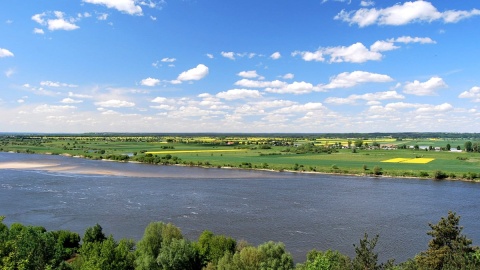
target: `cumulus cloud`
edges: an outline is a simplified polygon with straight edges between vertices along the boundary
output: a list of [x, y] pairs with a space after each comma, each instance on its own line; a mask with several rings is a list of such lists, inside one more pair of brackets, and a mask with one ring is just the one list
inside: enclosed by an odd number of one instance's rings
[[392, 40], [394, 39], [390, 40], [393, 41], [401, 43], [407, 43], [405, 44], [412, 43], [431, 44], [435, 44], [437, 42], [428, 37], [417, 37], [403, 36]]
[[320, 110], [324, 110], [325, 108], [322, 103], [312, 102], [308, 102], [310, 103], [302, 104], [297, 104], [281, 108], [273, 111], [273, 113], [288, 114], [292, 113], [307, 112], [315, 111]]
[[368, 93], [360, 95], [355, 94], [351, 95], [346, 98], [330, 97], [325, 100], [325, 103], [335, 104], [339, 105], [346, 104], [355, 104], [357, 100], [364, 100], [370, 102], [370, 104], [375, 101], [383, 100], [396, 99], [402, 99], [406, 98], [402, 95], [397, 93], [397, 92], [393, 90], [391, 91], [380, 92], [372, 93]]
[[435, 95], [437, 90], [448, 87], [448, 85], [444, 82], [442, 78], [438, 77], [433, 77], [428, 80], [429, 81], [421, 82], [417, 80], [413, 82], [408, 82], [404, 87], [403, 93], [410, 94], [420, 96], [428, 96]]
[[45, 33], [43, 29], [38, 28], [34, 28], [33, 32], [34, 34], [38, 34], [43, 35]]
[[10, 77], [16, 73], [16, 70], [14, 68], [10, 68], [5, 71], [5, 75], [6, 77]]
[[372, 49], [369, 49], [359, 42], [358, 42], [349, 46], [344, 46], [321, 48], [315, 52], [301, 51], [296, 51], [292, 53], [292, 56], [300, 55], [304, 61], [313, 61], [322, 62], [326, 61], [326, 57], [329, 57], [329, 62], [332, 63], [350, 62], [353, 63], [362, 63], [368, 61], [377, 61], [382, 59], [382, 54], [378, 52], [381, 51], [395, 49], [392, 43], [389, 48], [386, 43], [377, 43], [372, 45]]
[[233, 52], [223, 52], [222, 50], [221, 54], [223, 57], [233, 60], [235, 60], [235, 53]]
[[143, 13], [142, 8], [138, 5], [137, 5], [135, 0], [83, 0], [83, 2], [88, 3], [107, 6], [105, 7], [110, 8], [112, 8], [124, 13], [131, 15], [143, 15]]
[[395, 46], [393, 42], [385, 41], [377, 41], [369, 47], [372, 52], [379, 52], [395, 50], [401, 47]]
[[269, 56], [271, 57], [269, 58], [276, 60], [280, 58], [281, 58], [281, 56], [280, 52], [275, 52]]
[[75, 106], [67, 105], [52, 105], [45, 104], [38, 106], [32, 110], [35, 113], [48, 113], [65, 112], [63, 111], [75, 109], [77, 108]]
[[65, 98], [60, 101], [62, 103], [69, 104], [74, 104], [81, 103], [84, 101], [82, 100], [77, 100], [70, 98]]
[[353, 87], [361, 83], [368, 83], [373, 82], [377, 83], [394, 81], [391, 77], [387, 75], [362, 71], [355, 71], [350, 73], [348, 72], [341, 73], [331, 78], [330, 83], [323, 87], [327, 89], [342, 88], [346, 88]]
[[441, 20], [445, 23], [454, 23], [470, 17], [480, 15], [480, 10], [476, 9], [473, 9], [469, 11], [462, 11], [450, 10], [443, 12], [439, 12], [430, 2], [418, 0], [419, 1], [409, 1], [402, 4], [398, 3], [392, 6], [383, 9], [369, 8], [364, 8], [354, 11], [347, 11], [343, 10], [333, 18], [337, 20], [341, 20], [350, 24], [356, 24], [360, 27], [364, 27], [375, 24], [382, 25], [403, 25], [416, 22], [429, 22]]
[[99, 102], [95, 102], [95, 105], [101, 107], [112, 108], [131, 107], [135, 106], [135, 103], [129, 102], [128, 101], [112, 99], [112, 100], [103, 101]]
[[13, 57], [14, 55], [13, 53], [6, 49], [2, 48], [0, 48], [0, 58], [7, 57]]
[[58, 88], [59, 87], [66, 87], [73, 88], [78, 87], [77, 85], [64, 83], [59, 82], [47, 81], [41, 81], [40, 84], [41, 86], [52, 87]]
[[163, 62], [172, 63], [176, 61], [176, 58], [164, 58], [160, 61]]
[[228, 100], [243, 99], [258, 98], [262, 97], [261, 93], [257, 90], [241, 89], [232, 89], [227, 91], [226, 91], [216, 94], [216, 97]]
[[284, 75], [281, 77], [284, 79], [293, 79], [294, 78], [294, 74], [290, 73], [288, 73]]
[[280, 87], [275, 88], [269, 87], [265, 89], [266, 92], [282, 94], [288, 94], [286, 93], [297, 94], [304, 94], [309, 93], [315, 91], [322, 91], [322, 88], [319, 86], [314, 86], [313, 84], [302, 81], [303, 82], [294, 82], [290, 84], [284, 84]]
[[177, 78], [177, 81], [185, 81], [200, 80], [207, 76], [209, 72], [209, 68], [202, 64], [200, 64], [196, 67], [181, 73]]
[[465, 98], [470, 99], [474, 102], [480, 102], [480, 87], [476, 86], [475, 86], [470, 89], [470, 90], [462, 92], [458, 97], [461, 98]]
[[245, 78], [254, 78], [261, 77], [257, 74], [256, 70], [252, 70], [250, 71], [242, 71], [237, 74], [239, 76]]
[[[74, 23], [78, 20], [74, 18], [65, 18], [65, 13], [58, 11], [53, 12], [36, 14], [31, 17], [32, 20], [38, 23], [43, 26], [47, 26], [47, 28], [51, 31], [63, 30], [68, 31], [75, 30], [81, 28]], [[41, 34], [44, 30], [35, 28], [33, 33]], [[46, 20], [45, 17], [50, 17]]]
[[144, 79], [139, 83], [144, 86], [148, 86], [152, 87], [157, 85], [160, 84], [160, 80], [158, 79], [153, 78], [149, 77], [145, 79]]
[[271, 81], [259, 81], [246, 79], [242, 79], [236, 82], [235, 81], [235, 85], [249, 88], [281, 88], [286, 87], [287, 83], [277, 80]]
[[416, 112], [423, 113], [430, 113], [445, 112], [450, 111], [454, 108], [453, 107], [451, 104], [447, 103], [442, 103], [444, 104], [436, 105], [431, 105], [427, 104], [417, 109]]

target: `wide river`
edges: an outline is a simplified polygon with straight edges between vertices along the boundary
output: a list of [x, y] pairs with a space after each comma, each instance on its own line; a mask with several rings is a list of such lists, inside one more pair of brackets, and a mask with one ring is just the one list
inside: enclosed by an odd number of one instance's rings
[[308, 251], [314, 248], [322, 250], [333, 249], [354, 257], [354, 246], [366, 231], [371, 236], [380, 235], [376, 250], [382, 261], [393, 257], [400, 263], [426, 249], [430, 237], [425, 233], [429, 230], [428, 223], [436, 223], [451, 210], [460, 215], [465, 234], [472, 239], [474, 245], [480, 245], [480, 184], [460, 182], [386, 178], [352, 177], [347, 176], [198, 168], [95, 161], [69, 157], [0, 153], [0, 215], [6, 216], [5, 223], [19, 222], [23, 224], [44, 226], [48, 230], [66, 229], [83, 234], [86, 228], [99, 223], [107, 234], [113, 234], [116, 239], [125, 238], [140, 239], [147, 224], [153, 221], [171, 222], [180, 228], [187, 238], [195, 241], [203, 230], [210, 230], [217, 234], [224, 234], [257, 245], [270, 240], [283, 242], [293, 255], [296, 262], [303, 262]]

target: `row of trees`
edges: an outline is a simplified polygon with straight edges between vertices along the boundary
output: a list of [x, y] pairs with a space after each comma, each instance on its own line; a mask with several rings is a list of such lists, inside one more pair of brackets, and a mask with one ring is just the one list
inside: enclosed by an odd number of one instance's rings
[[375, 249], [379, 236], [369, 238], [367, 234], [354, 246], [356, 257], [351, 258], [337, 251], [310, 251], [305, 262], [294, 265], [292, 257], [283, 244], [270, 241], [255, 247], [243, 241], [238, 241], [222, 235], [216, 235], [209, 231], [204, 231], [199, 237], [198, 241], [190, 241], [184, 238], [179, 228], [173, 225], [160, 222], [154, 222], [148, 225], [141, 240], [137, 244], [132, 240], [123, 239], [117, 242], [111, 235], [107, 237], [98, 224], [86, 230], [81, 245], [79, 234], [67, 231], [47, 231], [42, 227], [13, 224], [9, 227], [3, 224], [3, 217], [0, 218], [0, 269], [69, 269], [78, 270], [85, 269], [120, 270], [135, 269], [146, 270], [167, 269], [176, 270], [203, 269], [236, 270], [265, 269], [278, 270], [287, 269], [310, 270], [316, 269], [333, 270], [366, 270], [389, 269], [395, 270], [426, 269], [480, 269], [480, 252], [465, 235], [461, 234], [462, 228], [459, 224], [460, 217], [450, 211], [447, 217], [442, 217], [437, 224], [429, 224], [431, 229], [427, 234], [432, 237], [427, 250], [407, 261], [396, 265], [392, 259], [384, 263], [379, 263]]

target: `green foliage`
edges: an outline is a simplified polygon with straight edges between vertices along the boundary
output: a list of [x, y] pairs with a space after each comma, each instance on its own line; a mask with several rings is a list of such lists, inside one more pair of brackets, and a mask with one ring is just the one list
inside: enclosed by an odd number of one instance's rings
[[123, 239], [118, 243], [113, 239], [113, 235], [101, 241], [85, 242], [79, 250], [79, 256], [72, 264], [72, 268], [75, 270], [88, 270], [92, 269], [113, 270], [133, 270], [135, 257], [133, 250], [134, 250], [134, 242], [131, 240], [127, 240]]
[[164, 245], [161, 249], [159, 254], [157, 258], [157, 262], [161, 269], [168, 270], [175, 270], [179, 269], [186, 270], [199, 270], [202, 268], [200, 256], [194, 246], [188, 241], [184, 239], [172, 239], [169, 243]]
[[351, 260], [348, 256], [344, 255], [337, 251], [328, 250], [324, 252], [315, 250], [311, 250], [307, 255], [307, 259], [305, 264], [301, 264], [297, 265], [296, 269], [301, 270], [342, 270], [351, 268]]
[[97, 223], [95, 226], [87, 228], [84, 235], [83, 240], [84, 243], [101, 242], [107, 238], [103, 232], [103, 228]]
[[420, 253], [416, 258], [417, 264], [423, 269], [430, 269], [434, 270], [439, 269], [444, 269], [445, 264], [446, 265], [466, 264], [465, 256], [470, 256], [475, 250], [471, 247], [472, 241], [465, 236], [461, 234], [463, 227], [459, 226], [460, 216], [458, 216], [453, 212], [449, 211], [447, 217], [442, 217], [437, 224], [429, 224], [431, 231], [426, 233], [434, 238], [429, 241], [428, 248], [425, 252]]
[[378, 254], [373, 251], [377, 243], [379, 237], [377, 234], [373, 239], [368, 239], [368, 233], [364, 233], [364, 238], [360, 240], [359, 247], [354, 244], [356, 256], [353, 260], [352, 265], [353, 263], [353, 269], [358, 270], [375, 270], [383, 268], [381, 265], [378, 265]]
[[447, 174], [439, 170], [436, 170], [434, 174], [434, 179], [439, 180], [441, 180], [447, 178], [448, 176]]
[[143, 236], [141, 240], [137, 243], [136, 258], [135, 263], [136, 269], [162, 269], [158, 263], [157, 264], [157, 259], [163, 246], [167, 245], [175, 239], [183, 239], [180, 229], [171, 224], [166, 224], [162, 222], [151, 222], [146, 228]]
[[236, 249], [236, 241], [232, 238], [221, 235], [214, 235], [212, 232], [205, 230], [199, 237], [197, 245], [198, 249], [203, 261], [203, 264], [206, 265], [210, 262], [216, 265], [219, 260], [227, 253], [234, 254]]
[[377, 176], [381, 175], [383, 174], [382, 169], [381, 167], [377, 166], [376, 165], [373, 169], [373, 174]]

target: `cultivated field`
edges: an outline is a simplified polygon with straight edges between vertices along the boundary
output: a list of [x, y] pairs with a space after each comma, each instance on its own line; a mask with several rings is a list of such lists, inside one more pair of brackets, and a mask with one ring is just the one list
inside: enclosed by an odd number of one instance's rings
[[[192, 166], [221, 167], [232, 167], [246, 169], [266, 169], [280, 171], [316, 172], [367, 175], [380, 175], [431, 178], [473, 180], [480, 179], [480, 154], [478, 150], [465, 152], [464, 147], [466, 142], [472, 143], [471, 139], [407, 138], [378, 137], [374, 138], [338, 138], [315, 136], [311, 135], [307, 136], [215, 136], [172, 135], [164, 136], [47, 136], [11, 136], [0, 136], [0, 151], [77, 156], [92, 159], [108, 159], [122, 161], [135, 161], [156, 164], [180, 164]], [[460, 148], [459, 153], [448, 150]]]

